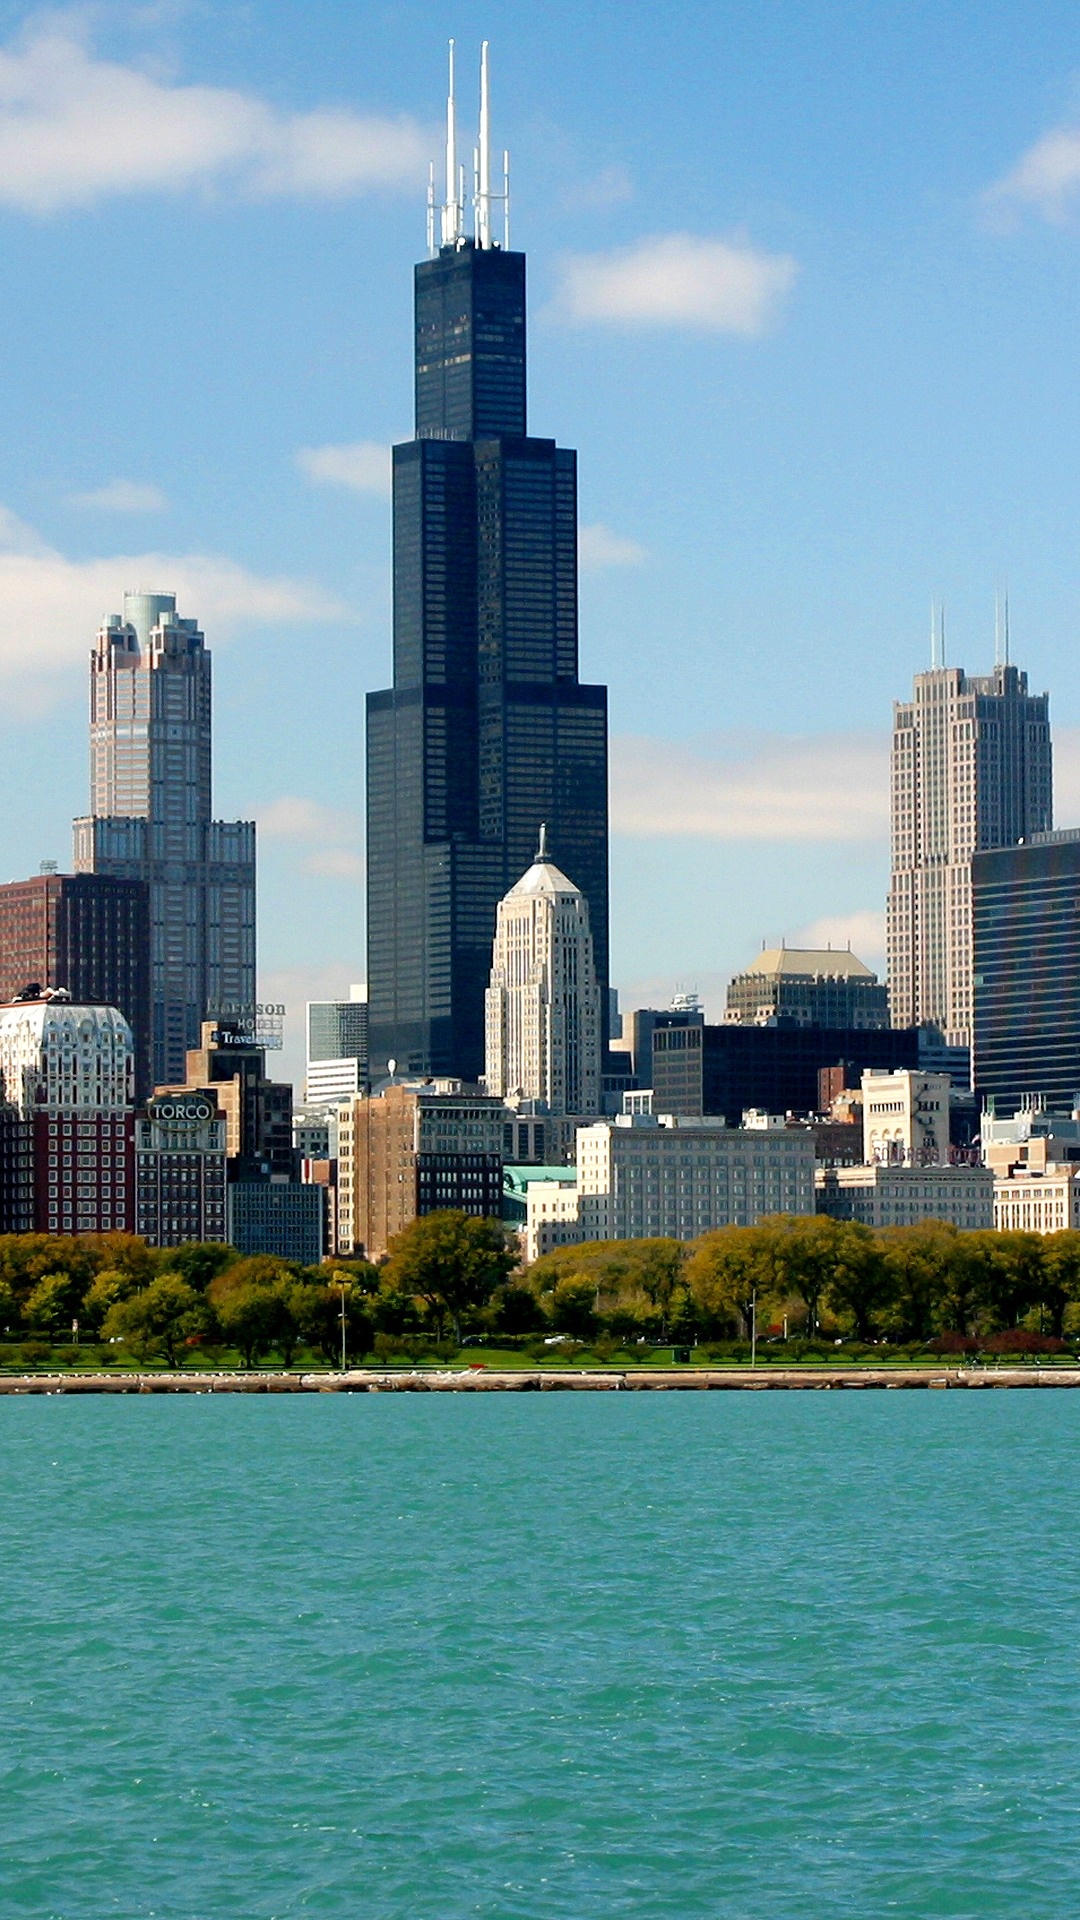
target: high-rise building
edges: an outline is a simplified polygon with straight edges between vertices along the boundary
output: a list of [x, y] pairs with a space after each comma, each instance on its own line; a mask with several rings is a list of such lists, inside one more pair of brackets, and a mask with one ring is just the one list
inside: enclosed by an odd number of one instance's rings
[[175, 1087], [157, 1089], [160, 1095], [179, 1095], [200, 1090], [212, 1094], [225, 1121], [229, 1181], [291, 1180], [297, 1164], [292, 1141], [292, 1087], [288, 1083], [274, 1082], [266, 1078], [264, 1049], [243, 1035], [208, 1021], [202, 1028], [200, 1046], [187, 1052], [184, 1081]]
[[117, 1007], [131, 1025], [135, 1050], [136, 1099], [146, 1095], [150, 1071], [150, 932], [148, 887], [144, 881], [87, 873], [74, 875], [45, 874], [0, 885], [0, 1003], [11, 1001], [28, 986], [66, 989], [74, 1003]]
[[350, 1058], [360, 1060], [363, 1070], [362, 1078], [366, 1076], [368, 1045], [368, 1010], [366, 985], [356, 984], [351, 987], [349, 1000], [306, 1003], [307, 1062], [309, 1073], [313, 1064]]
[[950, 1083], [947, 1076], [902, 1070], [868, 1069], [861, 1078], [864, 1162], [909, 1167], [922, 1167], [948, 1164], [950, 1145]]
[[226, 1182], [226, 1121], [218, 1112], [215, 1094], [202, 1089], [193, 1093], [158, 1094], [135, 1120], [136, 1229], [151, 1247], [175, 1247], [191, 1242], [220, 1242], [226, 1238], [225, 1188]]
[[843, 1062], [854, 1085], [865, 1068], [918, 1068], [920, 1039], [916, 1030], [696, 1025], [684, 1027], [657, 1026], [653, 1034], [652, 1080], [654, 1113], [688, 1116], [723, 1116], [733, 1125], [751, 1107], [769, 1114], [807, 1114], [818, 1110], [820, 1072]]
[[1080, 1102], [1080, 832], [1071, 829], [1034, 836], [1023, 845], [978, 853], [973, 860], [974, 1008], [973, 1081], [977, 1094], [993, 1098], [999, 1112], [1042, 1107], [1068, 1113]]
[[215, 1012], [255, 1005], [255, 830], [253, 822], [220, 822], [211, 818], [211, 659], [196, 621], [177, 617], [174, 594], [132, 593], [124, 595], [124, 611], [100, 628], [91, 658], [91, 812], [74, 824], [76, 871], [147, 882], [150, 902], [151, 1082], [157, 1086], [181, 1080], [187, 1050], [197, 1045], [202, 1022]]
[[432, 221], [429, 257], [415, 269], [415, 437], [393, 454], [394, 550], [393, 686], [367, 697], [368, 967], [371, 1077], [377, 1081], [393, 1057], [401, 1072], [478, 1078], [484, 1065], [484, 1004], [498, 902], [531, 859], [540, 823], [546, 819], [561, 861], [588, 900], [597, 972], [606, 1024], [608, 962], [607, 739], [606, 688], [581, 684], [578, 675], [576, 456], [527, 432], [525, 256], [494, 239], [489, 174], [486, 61], [475, 232], [468, 236], [458, 181], [451, 86], [447, 188], [438, 246]]
[[343, 1103], [338, 1114], [338, 1251], [363, 1250], [370, 1259], [382, 1255], [392, 1238], [418, 1216], [451, 1208], [479, 1217], [500, 1217], [505, 1111], [501, 1101], [450, 1081], [418, 1086], [390, 1085], [378, 1096]]
[[793, 1025], [846, 1028], [881, 1028], [890, 1025], [888, 991], [869, 967], [848, 950], [804, 950], [784, 947], [762, 951], [753, 962], [729, 983], [725, 1019], [735, 1025]]
[[887, 912], [888, 973], [891, 1016], [896, 1027], [935, 1023], [951, 1046], [970, 1046], [972, 1022], [972, 939], [971, 858], [980, 849], [1009, 846], [1052, 825], [1052, 759], [1047, 694], [1029, 695], [1026, 675], [1010, 664], [998, 664], [988, 677], [968, 677], [960, 667], [937, 667], [915, 676], [913, 700], [895, 704], [891, 775], [892, 873]]
[[600, 992], [595, 969], [587, 899], [550, 859], [543, 824], [535, 860], [499, 904], [486, 1006], [486, 1052], [485, 1083], [490, 1094], [534, 1102], [553, 1115], [595, 1116], [601, 1111], [602, 1031]]
[[133, 1131], [133, 1043], [129, 1023], [115, 1007], [74, 1004], [64, 990], [49, 990], [0, 1008], [0, 1131], [3, 1141], [4, 1188], [0, 1195], [0, 1230], [68, 1234], [134, 1230]]

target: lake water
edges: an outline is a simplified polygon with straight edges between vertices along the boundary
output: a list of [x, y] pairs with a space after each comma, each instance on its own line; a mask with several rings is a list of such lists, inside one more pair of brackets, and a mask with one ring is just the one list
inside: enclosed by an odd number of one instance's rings
[[307, 1915], [379, 1920], [607, 1920], [611, 1916], [767, 1920], [948, 1916], [1075, 1920], [1080, 1859], [1080, 1392], [128, 1399], [2, 1401], [0, 1913], [44, 1920], [222, 1920]]

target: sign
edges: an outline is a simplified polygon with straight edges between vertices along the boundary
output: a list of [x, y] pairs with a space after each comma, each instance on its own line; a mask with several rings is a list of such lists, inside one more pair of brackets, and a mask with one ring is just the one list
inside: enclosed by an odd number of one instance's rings
[[257, 1003], [217, 1002], [208, 1009], [211, 1018], [219, 1023], [218, 1044], [227, 1047], [257, 1046], [266, 1050], [281, 1050], [283, 1046], [283, 1026], [286, 1010], [284, 1003]]

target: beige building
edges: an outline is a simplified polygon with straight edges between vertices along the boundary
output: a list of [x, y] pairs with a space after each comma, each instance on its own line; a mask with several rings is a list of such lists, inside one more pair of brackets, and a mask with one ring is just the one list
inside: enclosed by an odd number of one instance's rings
[[526, 1243], [542, 1245], [545, 1220], [561, 1235], [559, 1242], [664, 1237], [687, 1240], [725, 1224], [749, 1225], [774, 1213], [809, 1214], [814, 1211], [814, 1146], [810, 1132], [773, 1123], [735, 1130], [719, 1121], [633, 1114], [578, 1128], [576, 1172], [577, 1230], [573, 1233], [572, 1198], [529, 1191]]
[[906, 1167], [945, 1166], [949, 1159], [949, 1076], [906, 1071], [869, 1070], [862, 1075], [863, 1157], [865, 1164], [878, 1163]]
[[815, 1175], [817, 1211], [835, 1218], [855, 1220], [875, 1229], [913, 1225], [925, 1219], [945, 1220], [964, 1230], [992, 1229], [994, 1223], [994, 1177], [986, 1168], [942, 1165], [878, 1165], [819, 1167]]
[[1080, 1229], [1080, 1165], [1049, 1162], [1041, 1172], [1027, 1173], [1019, 1169], [1014, 1173], [997, 1177], [994, 1182], [994, 1226], [1000, 1231], [1028, 1231], [1043, 1234]]
[[380, 1094], [344, 1102], [338, 1110], [337, 1253], [363, 1252], [375, 1259], [386, 1251], [391, 1239], [419, 1215], [452, 1208], [481, 1217], [501, 1217], [505, 1113], [501, 1101], [466, 1088], [454, 1080], [387, 1086]]
[[892, 874], [887, 909], [888, 982], [892, 1022], [896, 1027], [937, 1024], [949, 1045], [970, 1046], [972, 1025], [972, 948], [971, 855], [978, 850], [1009, 845], [1052, 826], [1052, 764], [1047, 695], [1029, 696], [1026, 676], [1010, 664], [997, 664], [990, 676], [969, 678], [960, 668], [941, 666], [915, 676], [912, 701], [895, 704], [891, 772]]
[[526, 1188], [527, 1217], [522, 1240], [522, 1252], [526, 1265], [564, 1245], [580, 1243], [583, 1238], [579, 1218], [577, 1180], [573, 1169], [567, 1169], [567, 1179], [558, 1181], [548, 1180], [530, 1181]]
[[602, 1025], [600, 989], [595, 968], [588, 903], [580, 890], [549, 860], [544, 827], [534, 863], [499, 904], [486, 1006], [485, 1084], [492, 1095], [531, 1102], [552, 1115], [589, 1116], [600, 1113], [602, 1085]]
[[787, 1024], [852, 1029], [880, 1029], [890, 1026], [888, 990], [872, 970], [847, 949], [806, 950], [784, 947], [763, 950], [745, 971], [733, 978], [728, 987], [725, 1023], [743, 1025], [774, 1025], [781, 1019]]
[[1014, 1230], [1048, 1233], [1080, 1228], [1080, 1114], [1052, 1114], [1033, 1107], [999, 1119], [993, 1112], [984, 1113], [981, 1132], [983, 1157], [994, 1178], [994, 1225], [1001, 1231]]

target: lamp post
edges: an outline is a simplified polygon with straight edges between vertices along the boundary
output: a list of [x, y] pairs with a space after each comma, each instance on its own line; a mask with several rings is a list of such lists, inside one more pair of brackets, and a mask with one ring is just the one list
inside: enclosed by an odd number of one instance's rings
[[757, 1339], [756, 1320], [756, 1288], [752, 1292], [751, 1307], [751, 1368], [756, 1367], [756, 1343]]
[[340, 1320], [341, 1346], [341, 1371], [343, 1375], [346, 1368], [346, 1285], [344, 1279], [339, 1282], [341, 1293]]

